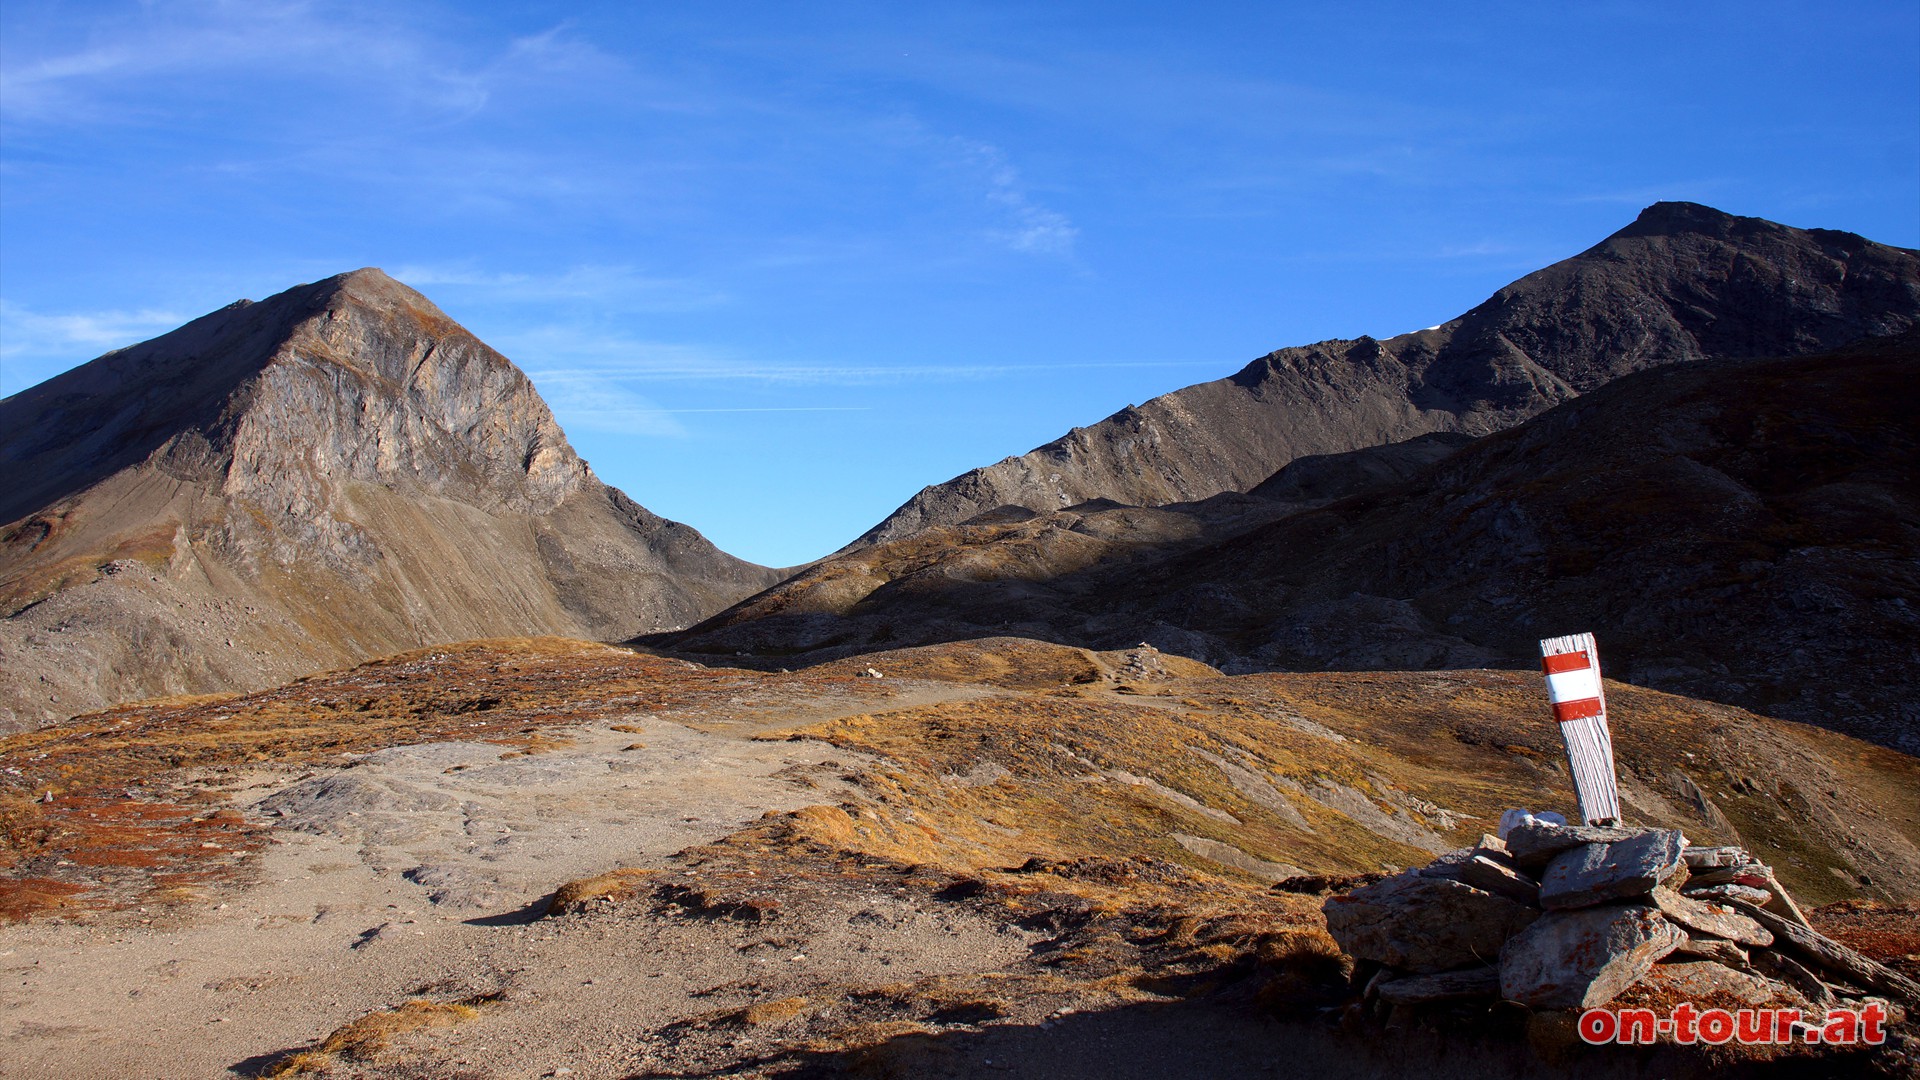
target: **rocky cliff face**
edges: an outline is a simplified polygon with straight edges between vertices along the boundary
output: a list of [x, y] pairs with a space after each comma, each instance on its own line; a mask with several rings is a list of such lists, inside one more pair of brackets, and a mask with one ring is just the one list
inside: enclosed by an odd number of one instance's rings
[[0, 654], [0, 724], [23, 726], [140, 695], [251, 689], [299, 672], [438, 641], [545, 633], [612, 639], [693, 621], [774, 581], [774, 572], [725, 556], [687, 526], [660, 519], [597, 480], [522, 372], [413, 291], [376, 270], [362, 270], [214, 312], [165, 336], [103, 357], [0, 403], [0, 468], [27, 481], [0, 497]]
[[1008, 504], [1049, 511], [1101, 497], [1138, 505], [1158, 505], [1247, 490], [1298, 456], [1343, 452], [1444, 430], [1480, 435], [1507, 427], [1627, 372], [1698, 359], [1803, 355], [1906, 329], [1920, 320], [1920, 253], [1881, 245], [1848, 233], [1798, 229], [1685, 203], [1659, 203], [1594, 248], [1514, 282], [1468, 313], [1433, 329], [1382, 340], [1331, 341], [1275, 351], [1227, 379], [1194, 385], [1128, 409], [1039, 448], [925, 489], [852, 545], [880, 543]]

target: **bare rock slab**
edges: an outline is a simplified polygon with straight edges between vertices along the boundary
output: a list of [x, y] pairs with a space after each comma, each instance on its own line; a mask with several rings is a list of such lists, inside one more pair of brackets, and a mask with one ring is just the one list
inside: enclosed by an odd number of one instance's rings
[[1751, 954], [1753, 966], [1763, 972], [1771, 973], [1782, 983], [1791, 987], [1811, 1006], [1822, 1009], [1832, 1006], [1836, 1000], [1832, 989], [1806, 967], [1777, 950], [1763, 950]]
[[1690, 869], [1728, 868], [1747, 864], [1753, 861], [1750, 855], [1742, 848], [1735, 846], [1690, 846], [1685, 849], [1684, 858]]
[[1408, 872], [1329, 899], [1323, 907], [1330, 933], [1348, 954], [1416, 974], [1431, 974], [1495, 960], [1507, 940], [1541, 916], [1537, 910], [1454, 880]]
[[1705, 935], [1728, 940], [1741, 945], [1763, 947], [1773, 945], [1774, 935], [1754, 920], [1731, 910], [1683, 896], [1665, 887], [1657, 887], [1649, 894], [1656, 907], [1672, 921], [1693, 934]]
[[1769, 868], [1759, 864], [1745, 864], [1739, 866], [1704, 868], [1690, 873], [1689, 883], [1701, 887], [1733, 884], [1751, 888], [1766, 888], [1771, 881]]
[[1644, 982], [1656, 998], [1691, 1001], [1703, 1005], [1733, 1005], [1756, 1006], [1789, 1000], [1792, 990], [1755, 973], [1739, 971], [1716, 962], [1702, 961], [1657, 964], [1646, 976]]
[[1590, 843], [1561, 852], [1551, 860], [1541, 878], [1540, 904], [1550, 911], [1594, 906], [1611, 900], [1644, 896], [1684, 871], [1684, 838], [1678, 831], [1657, 829], [1612, 842]]
[[1497, 967], [1485, 966], [1466, 970], [1405, 977], [1381, 983], [1377, 992], [1381, 999], [1392, 1004], [1420, 1004], [1494, 996], [1500, 992], [1500, 979]]
[[1685, 939], [1684, 933], [1663, 918], [1656, 910], [1641, 906], [1614, 905], [1548, 913], [1508, 942], [1500, 962], [1501, 991], [1504, 998], [1537, 1008], [1589, 1008], [1604, 1005], [1645, 974]]
[[1748, 952], [1732, 941], [1713, 937], [1697, 936], [1689, 934], [1686, 941], [1676, 948], [1672, 956], [1684, 956], [1710, 961], [1737, 969], [1746, 969], [1751, 963]]
[[1694, 883], [1695, 879], [1690, 878], [1688, 886], [1681, 891], [1684, 896], [1705, 902], [1724, 903], [1734, 900], [1739, 900], [1758, 906], [1767, 906], [1773, 899], [1773, 894], [1764, 889], [1734, 884], [1715, 885], [1696, 887]]
[[1469, 885], [1531, 907], [1538, 906], [1540, 888], [1538, 883], [1500, 860], [1477, 853], [1472, 857], [1459, 865], [1458, 879]]
[[1615, 842], [1632, 838], [1645, 830], [1600, 826], [1557, 826], [1541, 823], [1528, 823], [1517, 826], [1508, 833], [1505, 844], [1516, 865], [1525, 868], [1536, 868], [1544, 866], [1560, 853], [1586, 844]]
[[1920, 984], [1894, 970], [1816, 932], [1758, 907], [1740, 904], [1740, 909], [1774, 934], [1784, 948], [1818, 969], [1843, 980], [1885, 993], [1905, 1004], [1920, 1006]]

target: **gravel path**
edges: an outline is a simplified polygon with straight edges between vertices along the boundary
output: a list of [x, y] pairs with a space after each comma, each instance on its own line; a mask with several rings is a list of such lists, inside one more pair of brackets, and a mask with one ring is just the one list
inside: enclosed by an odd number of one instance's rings
[[[624, 1010], [687, 1012], [689, 983], [703, 968], [661, 951], [699, 952], [697, 945], [629, 942], [624, 949], [574, 941], [550, 924], [531, 923], [557, 885], [620, 867], [662, 865], [673, 852], [721, 838], [766, 812], [844, 799], [842, 767], [858, 764], [850, 755], [815, 741], [755, 741], [747, 736], [777, 723], [804, 724], [846, 709], [843, 701], [793, 700], [776, 717], [755, 711], [734, 720], [704, 712], [700, 730], [651, 714], [550, 732], [571, 744], [523, 755], [481, 742], [435, 743], [377, 751], [344, 768], [297, 778], [262, 773], [234, 798], [279, 825], [257, 871], [257, 883], [206, 906], [78, 923], [42, 921], [0, 929], [0, 1077], [207, 1078], [249, 1071], [279, 1052], [309, 1043], [345, 1022], [421, 993], [438, 997], [513, 988], [522, 1003], [549, 997], [556, 985], [620, 987]], [[541, 1075], [517, 1061], [531, 1040], [565, 1050], [567, 1011], [506, 1025], [522, 1034], [499, 1045], [519, 1047], [484, 1075]], [[610, 1060], [580, 1072], [581, 1077], [618, 1068]], [[929, 687], [929, 700], [955, 692]]]

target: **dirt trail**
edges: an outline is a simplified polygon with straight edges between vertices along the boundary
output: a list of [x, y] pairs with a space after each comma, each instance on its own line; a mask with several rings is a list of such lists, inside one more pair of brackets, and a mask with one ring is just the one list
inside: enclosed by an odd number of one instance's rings
[[[675, 851], [721, 838], [765, 813], [844, 798], [842, 773], [859, 759], [819, 742], [753, 741], [763, 729], [842, 716], [853, 706], [836, 696], [787, 696], [777, 710], [741, 700], [738, 710], [686, 710], [687, 725], [655, 713], [547, 731], [559, 746], [529, 755], [478, 742], [438, 742], [376, 751], [347, 768], [317, 770], [303, 778], [264, 772], [241, 779], [233, 803], [277, 819], [275, 837], [260, 862], [256, 884], [209, 906], [103, 918], [90, 925], [42, 921], [0, 930], [0, 1077], [193, 1077], [230, 1075], [410, 995], [482, 992], [530, 984], [537, 999], [550, 980], [618, 988], [624, 1010], [683, 1009], [701, 966], [659, 963], [654, 945], [618, 950], [583, 949], [530, 922], [558, 884], [620, 867], [661, 865]], [[916, 704], [977, 693], [945, 684], [898, 685], [897, 704]], [[509, 1052], [497, 1076], [540, 1075], [517, 1067]]]

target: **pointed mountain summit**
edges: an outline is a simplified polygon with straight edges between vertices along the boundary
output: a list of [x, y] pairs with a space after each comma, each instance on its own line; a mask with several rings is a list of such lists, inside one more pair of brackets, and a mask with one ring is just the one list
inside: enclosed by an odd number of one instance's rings
[[1872, 336], [1895, 335], [1920, 321], [1920, 252], [1878, 244], [1850, 233], [1799, 229], [1684, 202], [1662, 202], [1591, 249], [1509, 284], [1475, 309], [1438, 327], [1386, 339], [1335, 340], [1275, 351], [1232, 376], [1166, 394], [1033, 450], [925, 489], [853, 543], [851, 549], [904, 537], [929, 526], [957, 523], [1005, 505], [1047, 512], [1101, 498], [1134, 505], [1162, 505], [1252, 489], [1295, 458], [1380, 446], [1439, 430], [1479, 435], [1506, 428], [1628, 372], [1699, 359], [1809, 355]]
[[525, 375], [420, 295], [376, 269], [364, 269], [210, 313], [156, 339], [113, 352], [0, 402], [0, 470], [22, 480], [0, 495], [0, 728], [28, 726], [133, 697], [260, 688], [299, 673], [424, 644], [478, 637], [553, 634], [610, 639], [691, 622], [775, 581], [775, 572], [725, 555], [688, 526], [658, 518], [593, 476]]

